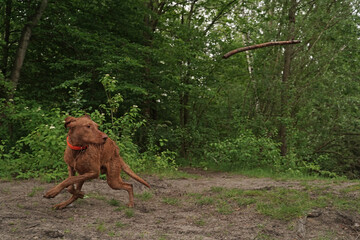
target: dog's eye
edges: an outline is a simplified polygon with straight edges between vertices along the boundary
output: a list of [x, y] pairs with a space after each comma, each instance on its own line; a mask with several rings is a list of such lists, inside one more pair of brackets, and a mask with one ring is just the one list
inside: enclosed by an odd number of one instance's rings
[[89, 126], [88, 124], [87, 128], [91, 128], [90, 124]]

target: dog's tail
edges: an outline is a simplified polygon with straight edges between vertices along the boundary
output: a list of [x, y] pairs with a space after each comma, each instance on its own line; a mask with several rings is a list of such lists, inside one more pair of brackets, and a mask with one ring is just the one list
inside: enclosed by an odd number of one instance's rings
[[121, 164], [122, 168], [124, 171], [126, 173], [131, 177], [137, 181], [143, 184], [149, 188], [151, 188], [149, 184], [144, 180], [133, 172], [127, 164], [121, 159]]

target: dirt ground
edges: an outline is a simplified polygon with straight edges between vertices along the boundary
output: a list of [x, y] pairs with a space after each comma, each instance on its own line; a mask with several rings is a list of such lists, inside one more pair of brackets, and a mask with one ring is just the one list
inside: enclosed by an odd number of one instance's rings
[[[356, 213], [341, 212], [327, 208], [321, 210], [321, 214], [314, 212], [305, 217], [286, 222], [272, 219], [257, 212], [256, 208], [251, 205], [235, 209], [231, 212], [226, 214], [217, 211], [213, 205], [198, 205], [189, 196], [196, 194], [204, 194], [212, 188], [217, 187], [233, 188], [246, 190], [253, 189], [268, 189], [276, 187], [299, 189], [303, 187], [298, 181], [281, 181], [265, 178], [253, 178], [225, 173], [208, 172], [191, 169], [186, 169], [197, 178], [168, 179], [151, 176], [143, 176], [152, 186], [151, 190], [131, 180], [126, 181], [133, 183], [136, 196], [134, 210], [124, 207], [128, 200], [128, 194], [124, 191], [116, 191], [109, 188], [104, 180], [94, 180], [84, 184], [83, 190], [87, 195], [63, 210], [53, 210], [51, 206], [68, 198], [70, 194], [66, 191], [61, 192], [55, 199], [46, 199], [42, 197], [45, 191], [56, 184], [52, 183], [45, 183], [38, 180], [14, 181], [0, 181], [0, 240], [25, 239], [81, 239], [85, 240], [102, 239], [155, 239], [159, 240], [172, 239], [202, 239], [206, 240], [215, 239], [342, 239], [360, 239], [360, 216]], [[343, 186], [333, 185], [335, 191]]]

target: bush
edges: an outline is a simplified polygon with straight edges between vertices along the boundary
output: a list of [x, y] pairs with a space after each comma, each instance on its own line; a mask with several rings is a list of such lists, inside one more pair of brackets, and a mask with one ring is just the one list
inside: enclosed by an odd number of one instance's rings
[[14, 177], [23, 179], [30, 178], [44, 177], [47, 180], [60, 179], [67, 175], [67, 170], [66, 165], [63, 160], [63, 154], [65, 147], [65, 142], [66, 134], [63, 123], [64, 116], [59, 109], [55, 109], [45, 118], [48, 123], [42, 123], [38, 122], [36, 128], [31, 133], [17, 141], [8, 151], [6, 146], [3, 141], [1, 147], [2, 150], [1, 159], [3, 167], [0, 171], [0, 177], [5, 178]]
[[[243, 168], [247, 169], [274, 166], [276, 162], [279, 162], [280, 157], [279, 144], [268, 138], [262, 137], [258, 138], [250, 131], [242, 130], [237, 137], [228, 139], [214, 143], [209, 144], [205, 153], [206, 157], [210, 164], [214, 164], [221, 166], [226, 169], [238, 169]], [[203, 161], [202, 165], [207, 165]]]

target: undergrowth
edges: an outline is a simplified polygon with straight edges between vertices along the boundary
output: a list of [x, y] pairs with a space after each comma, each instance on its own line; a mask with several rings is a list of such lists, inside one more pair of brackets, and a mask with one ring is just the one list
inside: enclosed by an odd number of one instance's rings
[[[330, 193], [328, 187], [304, 184], [304, 189], [291, 189], [280, 187], [276, 188], [248, 190], [238, 189], [231, 189], [219, 187], [213, 187], [209, 190], [202, 193], [191, 193], [187, 195], [194, 204], [216, 210], [219, 214], [228, 215], [245, 208], [253, 208], [258, 212], [271, 218], [286, 221], [293, 220], [306, 215], [313, 209], [319, 209], [330, 207], [339, 210], [344, 210], [356, 212], [360, 215], [360, 205], [358, 197], [354, 197], [350, 194], [358, 190], [359, 185], [353, 185], [340, 191], [341, 194]], [[181, 201], [178, 198], [177, 202]]]

